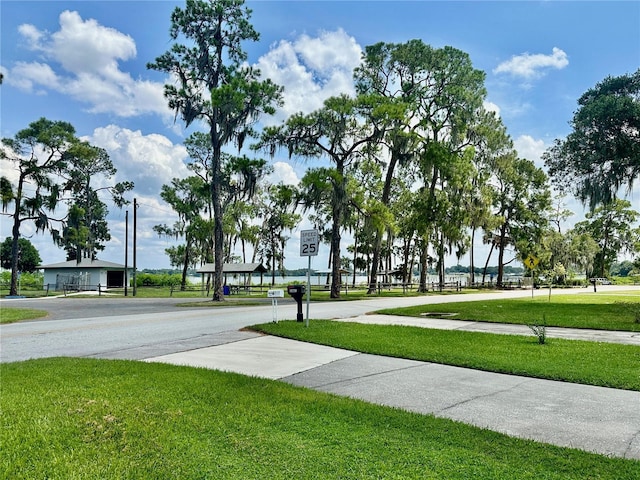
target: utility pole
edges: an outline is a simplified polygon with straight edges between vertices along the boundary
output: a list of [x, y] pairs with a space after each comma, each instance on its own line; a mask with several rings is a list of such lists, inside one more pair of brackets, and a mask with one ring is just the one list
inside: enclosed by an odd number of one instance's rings
[[136, 255], [136, 248], [137, 242], [136, 244], [137, 232], [137, 200], [138, 199], [134, 198], [133, 209], [133, 296], [135, 297], [137, 293], [137, 287], [136, 274], [137, 270]]
[[128, 221], [129, 213], [126, 209], [125, 216], [125, 254], [124, 289], [124, 296], [126, 297], [128, 294]]

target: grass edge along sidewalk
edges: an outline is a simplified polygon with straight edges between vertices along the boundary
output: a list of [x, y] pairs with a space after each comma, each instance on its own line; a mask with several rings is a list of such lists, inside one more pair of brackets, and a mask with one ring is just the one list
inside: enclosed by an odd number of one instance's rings
[[429, 315], [446, 314], [448, 319], [517, 324], [539, 324], [544, 322], [547, 326], [573, 328], [631, 331], [640, 331], [640, 324], [637, 320], [637, 315], [640, 311], [640, 290], [631, 290], [608, 293], [583, 293], [567, 295], [554, 295], [550, 300], [545, 296], [530, 298], [479, 300], [467, 302], [457, 302], [417, 305], [419, 306], [386, 309], [380, 310], [375, 313], [418, 317]]
[[352, 322], [321, 320], [311, 320], [307, 329], [296, 321], [286, 321], [256, 325], [252, 329], [268, 334], [360, 352], [456, 366], [494, 372], [622, 389], [640, 391], [640, 347], [629, 345], [602, 343], [574, 340], [552, 339], [541, 345], [534, 336], [503, 335], [475, 332], [429, 329], [420, 327], [364, 324]]
[[514, 438], [502, 434], [427, 415], [421, 415], [296, 387], [280, 382], [203, 369], [131, 361], [57, 358], [2, 364], [3, 391], [0, 400], [0, 440], [4, 450], [0, 460], [1, 478], [275, 478], [446, 478], [581, 479], [585, 478], [628, 479], [640, 477], [640, 462], [615, 458]]

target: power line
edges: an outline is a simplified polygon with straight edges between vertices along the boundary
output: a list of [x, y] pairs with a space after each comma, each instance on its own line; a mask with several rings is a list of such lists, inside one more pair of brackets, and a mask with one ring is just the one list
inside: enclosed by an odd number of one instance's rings
[[166, 210], [155, 206], [143, 203], [142, 203], [138, 201], [137, 204], [138, 207], [143, 206], [150, 208], [150, 209], [173, 215], [177, 215], [175, 211]]

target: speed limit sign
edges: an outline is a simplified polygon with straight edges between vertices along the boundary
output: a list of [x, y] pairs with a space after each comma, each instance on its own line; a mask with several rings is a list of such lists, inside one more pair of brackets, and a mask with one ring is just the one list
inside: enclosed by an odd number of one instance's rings
[[300, 256], [317, 256], [319, 248], [319, 235], [317, 230], [313, 229], [314, 230], [305, 230], [301, 231], [300, 236]]

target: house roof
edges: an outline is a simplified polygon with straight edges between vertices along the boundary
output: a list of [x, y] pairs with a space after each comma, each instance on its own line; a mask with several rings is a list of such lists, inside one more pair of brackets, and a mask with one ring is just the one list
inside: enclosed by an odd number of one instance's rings
[[392, 269], [390, 270], [386, 270], [380, 271], [376, 274], [379, 276], [392, 275], [399, 275], [403, 273], [404, 272], [400, 269]]
[[98, 260], [82, 259], [80, 263], [75, 260], [37, 266], [41, 269], [75, 269], [80, 268], [85, 269], [96, 268], [119, 269], [125, 269], [124, 265], [106, 261]]
[[[268, 270], [260, 263], [223, 263], [223, 273], [231, 274], [244, 273], [264, 273]], [[207, 263], [196, 270], [199, 273], [215, 273], [215, 263]]]

